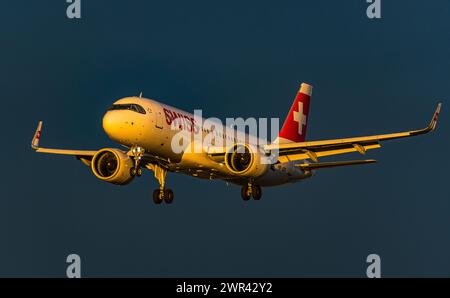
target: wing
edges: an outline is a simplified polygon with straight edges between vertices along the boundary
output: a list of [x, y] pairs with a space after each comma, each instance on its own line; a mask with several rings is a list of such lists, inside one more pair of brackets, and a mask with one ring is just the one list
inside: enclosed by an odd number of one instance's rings
[[368, 136], [349, 138], [293, 143], [264, 145], [264, 150], [268, 153], [278, 150], [278, 162], [286, 162], [307, 159], [317, 162], [319, 157], [334, 155], [358, 151], [360, 154], [365, 154], [366, 150], [373, 149], [381, 147], [380, 142], [383, 141], [409, 137], [425, 134], [435, 129], [441, 107], [441, 103], [439, 103], [428, 126], [423, 129], [394, 133]]
[[[75, 156], [76, 158], [80, 160], [88, 166], [90, 166], [90, 163], [93, 157], [99, 150], [81, 150], [63, 149], [45, 148], [39, 147], [39, 143], [42, 129], [42, 121], [39, 121], [37, 128], [31, 143], [31, 147], [37, 151], [35, 152], [54, 154]], [[167, 166], [170, 162], [170, 161], [161, 157], [145, 153], [142, 157], [142, 161], [143, 165], [150, 164], [158, 164], [162, 166]], [[134, 155], [131, 150], [123, 152], [130, 156]]]
[[35, 152], [44, 153], [57, 154], [74, 156], [82, 161], [86, 164], [87, 164], [88, 166], [90, 161], [97, 151], [98, 150], [92, 151], [94, 150], [73, 150], [61, 149], [45, 148], [39, 147], [39, 143], [42, 129], [42, 121], [39, 121], [37, 128], [31, 143], [31, 147], [37, 151]]

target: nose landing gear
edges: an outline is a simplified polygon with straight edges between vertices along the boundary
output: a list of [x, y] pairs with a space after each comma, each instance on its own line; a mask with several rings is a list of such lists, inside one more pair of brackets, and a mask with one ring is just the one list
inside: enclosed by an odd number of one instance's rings
[[142, 174], [142, 170], [140, 166], [140, 162], [145, 152], [144, 148], [137, 146], [135, 146], [131, 148], [131, 155], [133, 156], [134, 162], [134, 167], [130, 169], [130, 174], [132, 177], [136, 176], [140, 177]]
[[136, 176], [140, 177], [142, 174], [142, 169], [139, 167], [136, 168], [136, 166], [130, 169], [130, 174], [132, 177]]

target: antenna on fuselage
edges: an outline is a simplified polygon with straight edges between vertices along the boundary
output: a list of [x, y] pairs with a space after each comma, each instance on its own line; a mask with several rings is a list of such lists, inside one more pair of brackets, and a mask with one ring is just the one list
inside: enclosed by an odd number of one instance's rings
[[139, 98], [142, 98], [142, 93], [143, 95], [142, 90], [139, 95]]

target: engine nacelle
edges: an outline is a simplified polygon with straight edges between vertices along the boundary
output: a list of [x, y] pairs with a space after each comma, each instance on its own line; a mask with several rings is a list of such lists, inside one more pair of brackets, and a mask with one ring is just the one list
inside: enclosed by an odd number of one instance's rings
[[244, 177], [249, 177], [256, 178], [261, 176], [267, 172], [270, 165], [263, 163], [264, 154], [262, 153], [254, 146], [246, 144], [236, 144], [232, 147], [231, 147], [225, 155], [225, 164], [229, 171], [236, 175]]
[[116, 149], [109, 148], [105, 148], [98, 151], [93, 157], [91, 163], [91, 167], [92, 171], [96, 177], [104, 181], [115, 184], [122, 185], [129, 183], [134, 177], [130, 173], [130, 169], [134, 167], [134, 163], [132, 159], [125, 153], [120, 150]]

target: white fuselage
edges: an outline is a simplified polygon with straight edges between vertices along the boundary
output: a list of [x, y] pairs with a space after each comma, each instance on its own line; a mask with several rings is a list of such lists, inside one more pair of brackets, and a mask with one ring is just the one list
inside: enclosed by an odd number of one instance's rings
[[[197, 125], [198, 119], [192, 114], [156, 101], [139, 97], [126, 97], [115, 102], [114, 105], [135, 104], [143, 108], [139, 111], [118, 109], [107, 111], [103, 118], [103, 127], [106, 133], [112, 140], [129, 148], [136, 146], [143, 148], [145, 152], [165, 161], [170, 171], [184, 173], [196, 177], [210, 179], [221, 179], [240, 184], [245, 184], [248, 180], [234, 175], [222, 162], [211, 157], [202, 143], [200, 151], [192, 152], [185, 150], [178, 152], [172, 148], [172, 142], [175, 136], [181, 132], [191, 135], [193, 140], [187, 147], [191, 149], [195, 146], [195, 136], [201, 140], [207, 136], [212, 131]], [[255, 177], [254, 182], [262, 186], [272, 186], [292, 182], [311, 177], [312, 173], [304, 171], [295, 166], [293, 162], [272, 164], [262, 176]], [[216, 139], [222, 138], [222, 145], [240, 143], [251, 144], [259, 149], [257, 140], [253, 137], [233, 129], [232, 133], [219, 123], [220, 127], [215, 127], [214, 131], [217, 132]], [[205, 123], [205, 119], [201, 118], [202, 123]]]

